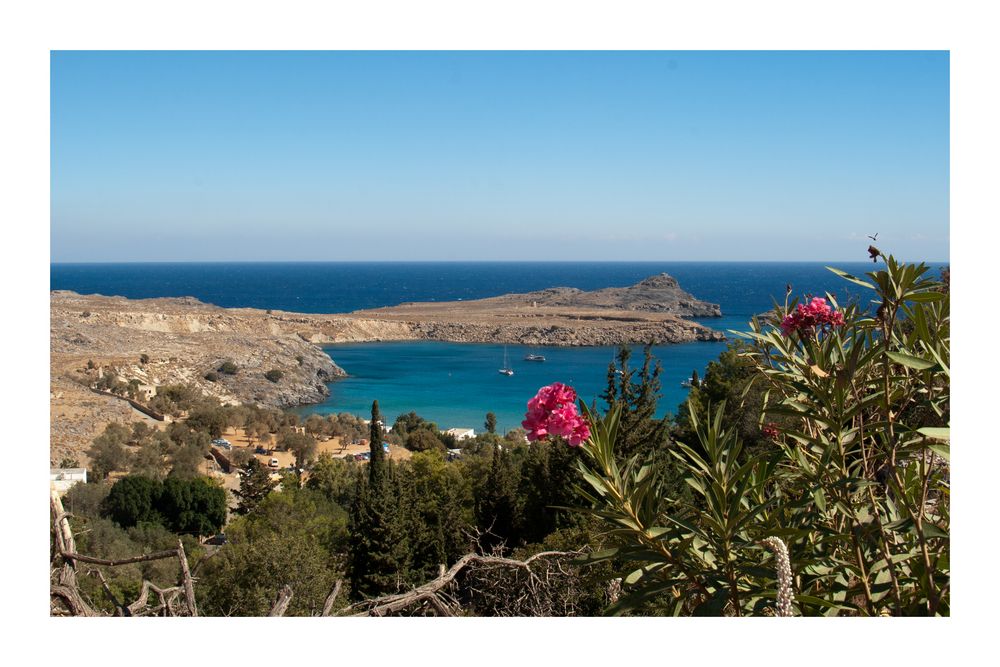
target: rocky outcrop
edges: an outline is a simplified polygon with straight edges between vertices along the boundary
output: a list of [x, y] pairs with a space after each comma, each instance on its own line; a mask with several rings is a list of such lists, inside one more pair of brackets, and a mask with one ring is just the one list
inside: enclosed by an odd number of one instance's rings
[[604, 308], [617, 310], [668, 313], [683, 317], [718, 317], [722, 315], [719, 305], [701, 301], [680, 288], [676, 279], [664, 273], [649, 277], [632, 286], [607, 288], [589, 292], [573, 288], [559, 287], [529, 293], [507, 295], [488, 300], [499, 305], [505, 303], [533, 303], [539, 306], [548, 306], [583, 309]]

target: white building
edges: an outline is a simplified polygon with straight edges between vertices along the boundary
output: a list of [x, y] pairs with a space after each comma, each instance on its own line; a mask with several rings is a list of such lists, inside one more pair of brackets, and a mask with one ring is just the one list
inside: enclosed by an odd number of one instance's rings
[[157, 388], [155, 385], [145, 384], [140, 384], [137, 389], [137, 396], [141, 399], [148, 402], [154, 397], [156, 396]]
[[78, 483], [87, 483], [87, 470], [84, 468], [57, 468], [55, 469], [50, 469], [50, 481], [51, 487], [58, 491], [60, 495], [64, 494], [70, 488]]
[[452, 436], [458, 441], [474, 438], [475, 437], [475, 433], [474, 429], [468, 428], [452, 428], [444, 431], [444, 433]]

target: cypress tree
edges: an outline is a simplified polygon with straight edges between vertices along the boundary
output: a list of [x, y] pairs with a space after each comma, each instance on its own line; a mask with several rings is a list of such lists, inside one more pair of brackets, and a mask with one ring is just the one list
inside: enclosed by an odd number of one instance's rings
[[517, 529], [517, 506], [516, 485], [511, 454], [497, 445], [494, 449], [490, 471], [484, 488], [476, 506], [477, 524], [484, 533], [482, 541], [485, 549], [489, 550], [502, 544], [510, 549], [520, 541]]
[[382, 443], [384, 438], [382, 418], [377, 399], [372, 404], [371, 414], [369, 447], [370, 453], [369, 479], [373, 487], [379, 486], [385, 477], [386, 459]]
[[656, 419], [655, 415], [661, 387], [660, 379], [662, 368], [658, 361], [654, 363], [650, 345], [645, 345], [643, 365], [636, 379], [636, 370], [629, 368], [631, 353], [628, 347], [622, 346], [617, 355], [618, 366], [613, 362], [609, 365], [607, 390], [601, 396], [610, 409], [616, 405], [621, 405], [622, 409], [619, 436], [616, 448], [618, 455], [626, 459], [636, 454], [650, 455], [662, 450], [667, 443], [669, 423], [666, 419]]
[[276, 486], [277, 482], [271, 480], [271, 471], [260, 464], [256, 457], [251, 457], [242, 470], [242, 476], [239, 490], [232, 491], [239, 500], [239, 504], [234, 511], [238, 514], [245, 515], [254, 512], [263, 500]]
[[385, 457], [382, 447], [382, 425], [377, 400], [372, 407], [369, 476], [359, 475], [356, 494], [350, 517], [351, 551], [348, 570], [353, 594], [358, 599], [396, 592], [407, 579], [408, 545], [405, 529], [405, 516], [401, 508], [402, 495], [398, 477]]

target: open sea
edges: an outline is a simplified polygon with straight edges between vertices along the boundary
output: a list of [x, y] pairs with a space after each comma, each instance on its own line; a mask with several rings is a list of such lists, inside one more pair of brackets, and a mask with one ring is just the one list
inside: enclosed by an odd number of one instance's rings
[[[840, 301], [869, 297], [866, 292], [826, 270], [824, 263], [674, 262], [556, 263], [486, 262], [408, 263], [177, 263], [51, 264], [51, 289], [136, 298], [191, 296], [222, 307], [250, 307], [312, 313], [336, 313], [416, 301], [466, 300], [561, 286], [589, 290], [632, 285], [651, 275], [666, 272], [678, 279], [681, 287], [699, 299], [720, 304], [724, 317], [696, 320], [719, 331], [744, 330], [751, 315], [768, 311], [775, 300], [782, 303], [788, 283], [796, 296], [832, 294]], [[467, 427], [482, 431], [485, 412], [494, 411], [501, 431], [520, 426], [528, 399], [542, 386], [558, 380], [573, 385], [587, 403], [604, 390], [608, 365], [616, 352], [615, 348], [509, 347], [507, 351], [515, 375], [508, 377], [496, 372], [503, 364], [504, 346], [481, 344], [456, 344], [430, 341], [332, 345], [324, 349], [350, 376], [330, 383], [331, 397], [322, 404], [300, 408], [301, 414], [341, 412], [367, 415], [375, 398], [389, 419], [412, 410], [443, 427]], [[726, 343], [697, 342], [655, 347], [653, 353], [664, 367], [659, 414], [675, 413], [687, 394], [679, 384], [696, 369], [703, 376], [705, 367], [725, 349]], [[856, 276], [873, 269], [872, 262], [832, 264]], [[528, 352], [545, 355], [545, 363], [523, 361]], [[634, 349], [632, 365], [642, 364], [641, 346]], [[943, 265], [931, 264], [934, 276]]]

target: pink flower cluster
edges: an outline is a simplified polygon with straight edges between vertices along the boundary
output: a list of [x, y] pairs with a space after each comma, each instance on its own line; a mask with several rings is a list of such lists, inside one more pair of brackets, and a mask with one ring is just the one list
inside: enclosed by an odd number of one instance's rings
[[577, 446], [588, 439], [590, 435], [589, 427], [586, 420], [578, 411], [576, 403], [577, 395], [573, 388], [558, 382], [541, 388], [533, 399], [527, 401], [528, 411], [522, 425], [527, 431], [527, 438], [532, 441], [543, 440], [549, 436], [560, 436], [566, 438], [570, 446]]
[[762, 434], [768, 439], [773, 441], [777, 441], [780, 435], [776, 424], [772, 422], [768, 422], [762, 429]]
[[799, 304], [794, 311], [786, 316], [781, 323], [782, 334], [787, 336], [796, 331], [803, 335], [810, 335], [815, 332], [816, 326], [844, 326], [843, 314], [838, 311], [834, 311], [823, 297], [815, 297], [807, 304]]

